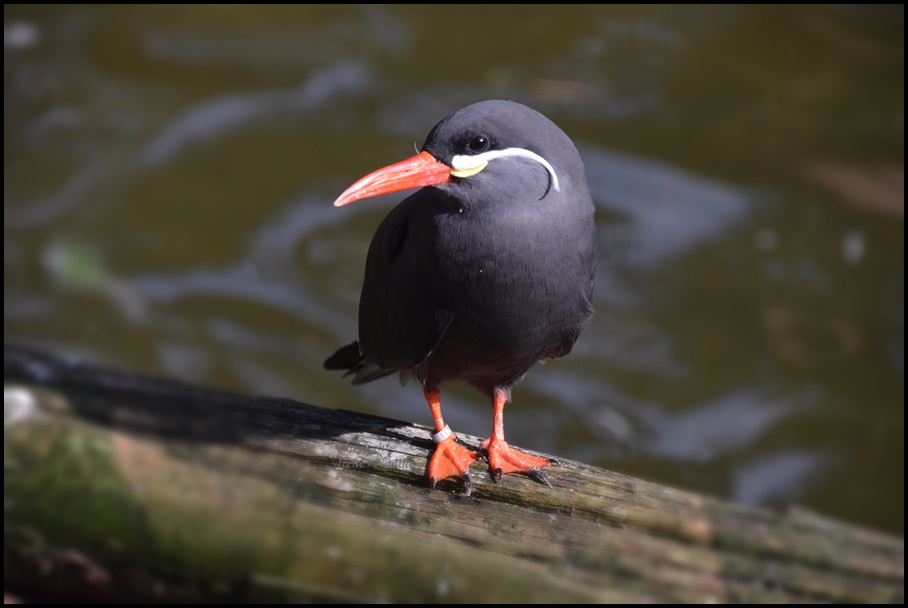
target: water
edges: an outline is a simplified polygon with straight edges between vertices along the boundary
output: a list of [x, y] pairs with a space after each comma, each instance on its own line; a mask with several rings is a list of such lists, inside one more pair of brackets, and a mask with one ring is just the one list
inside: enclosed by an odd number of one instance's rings
[[[533, 370], [515, 390], [506, 425], [508, 441], [664, 483], [758, 505], [801, 504], [831, 516], [900, 534], [904, 532], [904, 15], [902, 7], [692, 7], [512, 6], [81, 7], [5, 7], [4, 328], [6, 339], [30, 340], [127, 368], [244, 392], [281, 396], [424, 423], [431, 420], [419, 389], [388, 379], [357, 388], [320, 367], [327, 355], [356, 337], [356, 313], [367, 244], [382, 217], [403, 195], [392, 195], [334, 210], [333, 198], [364, 173], [409, 156], [440, 117], [484, 98], [513, 98], [546, 113], [574, 139], [584, 158], [598, 212], [600, 247], [595, 319], [570, 356]], [[468, 387], [453, 387], [444, 394], [445, 417], [454, 430], [486, 436], [491, 424], [489, 403]]]

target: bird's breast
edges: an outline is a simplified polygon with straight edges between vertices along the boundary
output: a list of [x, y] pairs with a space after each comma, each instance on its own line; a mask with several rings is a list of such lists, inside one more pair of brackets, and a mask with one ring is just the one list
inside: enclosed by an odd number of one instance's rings
[[553, 213], [483, 213], [468, 210], [458, 213], [438, 215], [431, 230], [434, 234], [425, 249], [429, 266], [427, 273], [440, 300], [466, 328], [491, 341], [504, 342], [525, 348], [531, 343], [543, 348], [551, 341], [560, 339], [566, 326], [582, 324], [589, 313], [588, 287], [594, 241], [591, 218], [561, 217]]

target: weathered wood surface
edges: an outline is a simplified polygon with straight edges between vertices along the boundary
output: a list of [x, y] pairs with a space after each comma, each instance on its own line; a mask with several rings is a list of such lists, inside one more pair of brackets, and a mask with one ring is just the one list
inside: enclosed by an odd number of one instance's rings
[[[426, 427], [340, 410], [329, 410], [288, 400], [234, 395], [92, 366], [23, 347], [5, 346], [4, 523], [6, 590], [35, 596], [73, 599], [428, 602], [903, 602], [904, 540], [850, 526], [799, 510], [782, 513], [741, 506], [661, 486], [567, 460], [550, 471], [553, 490], [518, 475], [496, 484], [475, 464], [473, 496], [462, 496], [462, 486], [451, 483], [429, 491], [424, 472], [432, 444]], [[478, 438], [462, 437], [475, 447]]]

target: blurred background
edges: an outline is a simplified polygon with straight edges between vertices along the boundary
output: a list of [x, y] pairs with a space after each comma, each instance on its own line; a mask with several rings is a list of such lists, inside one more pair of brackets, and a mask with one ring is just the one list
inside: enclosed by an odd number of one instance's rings
[[[876, 529], [904, 534], [904, 8], [900, 6], [723, 7], [557, 6], [44, 7], [4, 6], [4, 340], [37, 344], [129, 369], [246, 393], [276, 396], [428, 424], [432, 421], [419, 388], [388, 378], [359, 388], [321, 368], [326, 356], [356, 338], [358, 300], [368, 242], [383, 217], [404, 193], [336, 209], [330, 204], [355, 178], [412, 154], [436, 122], [459, 107], [488, 98], [514, 99], [540, 110], [567, 131], [582, 152], [598, 212], [599, 252], [595, 319], [570, 356], [533, 370], [514, 391], [507, 428], [509, 442], [662, 483], [756, 505], [798, 505]], [[486, 437], [491, 425], [490, 406], [479, 393], [459, 385], [445, 392], [445, 419], [457, 431]]]

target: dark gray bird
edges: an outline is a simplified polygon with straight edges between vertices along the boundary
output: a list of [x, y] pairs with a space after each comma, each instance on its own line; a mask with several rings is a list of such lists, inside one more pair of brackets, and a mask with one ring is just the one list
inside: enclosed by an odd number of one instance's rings
[[464, 478], [468, 495], [472, 489], [468, 468], [481, 455], [459, 443], [442, 418], [439, 387], [448, 382], [465, 381], [489, 397], [493, 406], [492, 435], [482, 443], [494, 480], [506, 473], [523, 472], [550, 486], [540, 468], [550, 462], [509, 447], [504, 438], [503, 411], [513, 387], [539, 360], [567, 355], [591, 317], [596, 247], [594, 211], [582, 161], [571, 139], [549, 119], [534, 110], [514, 102], [495, 100], [476, 103], [449, 115], [431, 130], [420, 154], [371, 173], [348, 188], [334, 203], [336, 207], [371, 196], [422, 187], [392, 210], [378, 228], [369, 249], [359, 311], [359, 340], [339, 350], [325, 362], [326, 369], [347, 369], [357, 385], [397, 371], [420, 382], [434, 419], [436, 449], [427, 467], [431, 485], [452, 475]]

